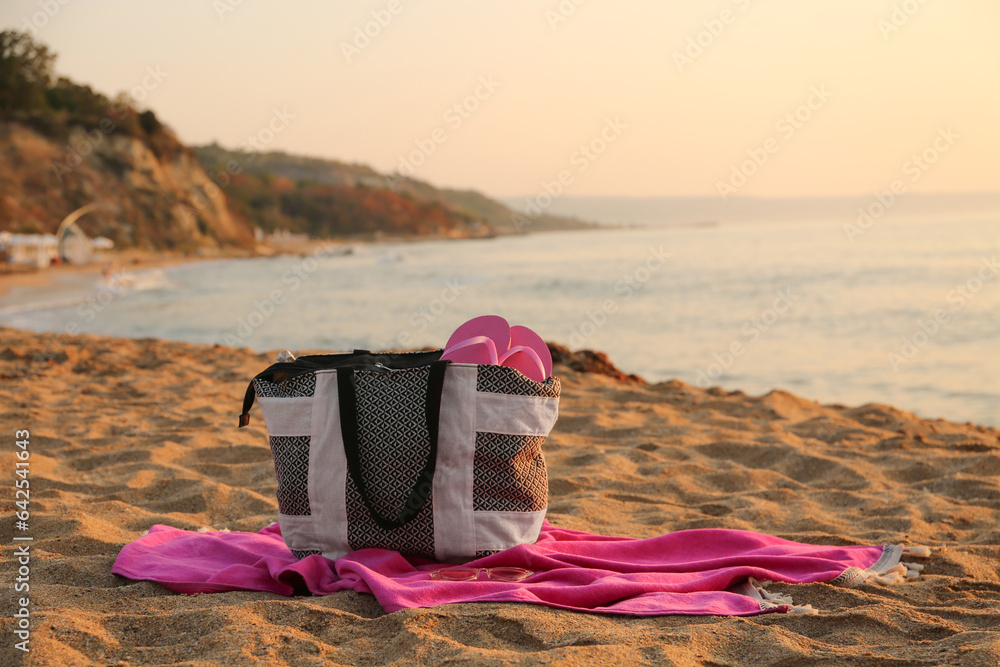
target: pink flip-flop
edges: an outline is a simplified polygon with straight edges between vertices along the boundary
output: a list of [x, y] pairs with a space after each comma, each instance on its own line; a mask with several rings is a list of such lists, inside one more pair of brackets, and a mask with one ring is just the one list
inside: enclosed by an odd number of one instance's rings
[[524, 346], [515, 346], [500, 356], [499, 361], [500, 365], [516, 369], [529, 378], [537, 382], [542, 382], [548, 377], [545, 371], [543, 363], [534, 349]]
[[451, 336], [445, 346], [446, 350], [465, 340], [485, 335], [493, 341], [497, 354], [501, 354], [509, 349], [511, 344], [511, 328], [509, 324], [504, 318], [494, 315], [487, 315], [474, 318], [459, 326]]
[[511, 336], [511, 348], [518, 346], [522, 346], [532, 349], [536, 354], [542, 365], [544, 373], [543, 380], [551, 376], [552, 372], [553, 364], [551, 353], [545, 341], [536, 333], [532, 330], [526, 327], [518, 325], [510, 328]]
[[486, 336], [476, 336], [460, 341], [446, 349], [440, 359], [458, 363], [491, 364], [495, 365], [499, 363], [497, 351], [494, 341]]

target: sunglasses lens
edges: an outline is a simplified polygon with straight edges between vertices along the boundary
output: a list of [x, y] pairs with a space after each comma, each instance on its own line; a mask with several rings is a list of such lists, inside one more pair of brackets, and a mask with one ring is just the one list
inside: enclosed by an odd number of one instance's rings
[[479, 572], [478, 568], [455, 567], [432, 571], [429, 576], [433, 579], [455, 581], [464, 581], [476, 579]]
[[532, 575], [531, 571], [522, 568], [512, 567], [495, 567], [488, 570], [490, 578], [503, 581], [520, 581]]

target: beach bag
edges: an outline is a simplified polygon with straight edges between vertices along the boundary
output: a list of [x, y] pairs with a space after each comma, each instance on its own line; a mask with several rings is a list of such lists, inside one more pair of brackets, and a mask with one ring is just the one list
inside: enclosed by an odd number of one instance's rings
[[541, 445], [557, 420], [560, 383], [554, 376], [537, 383], [513, 368], [441, 361], [441, 352], [379, 353], [357, 350], [352, 353], [305, 356], [270, 366], [250, 381], [239, 426], [246, 426], [255, 396], [265, 419], [278, 485], [279, 525], [286, 544], [298, 558], [317, 553], [333, 560], [359, 548], [385, 548], [442, 562], [464, 562], [517, 545], [536, 542], [547, 507], [547, 474]]

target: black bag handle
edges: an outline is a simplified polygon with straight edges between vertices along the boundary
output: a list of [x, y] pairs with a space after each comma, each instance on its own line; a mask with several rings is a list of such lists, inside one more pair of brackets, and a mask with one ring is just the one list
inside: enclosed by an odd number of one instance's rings
[[[430, 364], [439, 359], [443, 350], [424, 352], [384, 353], [373, 353], [367, 350], [356, 349], [352, 352], [321, 355], [306, 355], [289, 362], [277, 362], [256, 375], [254, 379], [265, 379], [275, 383], [283, 382], [293, 378], [320, 370], [334, 369], [350, 365], [368, 368], [379, 367], [389, 364], [396, 368], [414, 368]], [[249, 414], [256, 396], [254, 384], [251, 380], [245, 393], [242, 412], [239, 419], [239, 428], [246, 426], [250, 420]]]
[[403, 526], [414, 518], [428, 503], [435, 470], [437, 454], [441, 398], [448, 361], [437, 361], [430, 364], [425, 410], [426, 421], [430, 442], [430, 452], [426, 462], [398, 515], [394, 518], [385, 517], [374, 506], [362, 473], [359, 446], [357, 404], [353, 368], [346, 367], [337, 369], [337, 375], [342, 435], [349, 474], [354, 481], [364, 503], [375, 522], [384, 530], [391, 530]]

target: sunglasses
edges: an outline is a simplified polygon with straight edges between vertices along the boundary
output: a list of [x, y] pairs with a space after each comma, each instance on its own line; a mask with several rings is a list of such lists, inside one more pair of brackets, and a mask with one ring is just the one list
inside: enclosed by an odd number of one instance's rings
[[481, 573], [485, 573], [490, 580], [513, 582], [520, 581], [533, 575], [532, 571], [517, 567], [501, 567], [485, 568], [463, 567], [451, 567], [430, 571], [430, 579], [449, 581], [476, 581]]

